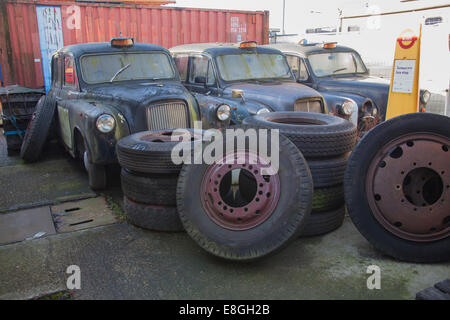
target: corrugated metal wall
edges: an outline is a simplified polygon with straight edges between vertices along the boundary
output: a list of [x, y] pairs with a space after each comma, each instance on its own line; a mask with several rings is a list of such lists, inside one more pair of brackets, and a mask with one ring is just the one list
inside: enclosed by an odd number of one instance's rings
[[168, 48], [180, 44], [204, 42], [235, 42], [247, 40], [256, 40], [260, 44], [268, 43], [269, 12], [265, 11], [239, 11], [166, 7], [155, 7], [142, 5], [69, 2], [60, 2], [16, 0], [0, 0], [0, 59], [5, 85], [16, 84], [28, 87], [43, 87], [42, 61], [36, 13], [36, 5], [57, 6], [61, 7], [62, 28], [64, 45], [88, 42], [108, 41], [113, 37], [119, 36], [119, 28], [123, 36], [133, 36], [137, 42], [145, 42], [158, 44]]

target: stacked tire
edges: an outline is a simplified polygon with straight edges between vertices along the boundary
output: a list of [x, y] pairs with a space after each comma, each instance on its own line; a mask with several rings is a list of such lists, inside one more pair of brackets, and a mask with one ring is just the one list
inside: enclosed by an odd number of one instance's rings
[[[176, 195], [177, 181], [182, 165], [174, 164], [171, 158], [172, 150], [180, 141], [172, 141], [173, 130], [162, 130], [158, 131], [149, 131], [137, 133], [126, 137], [118, 141], [116, 148], [118, 160], [122, 168], [121, 173], [122, 188], [124, 195], [124, 208], [128, 221], [137, 226], [156, 231], [182, 231], [183, 228], [178, 215], [176, 205]], [[195, 131], [189, 131], [193, 137]]]
[[324, 114], [293, 112], [273, 112], [249, 117], [244, 120], [245, 124], [251, 127], [276, 129], [292, 141], [303, 154], [307, 160], [313, 179], [314, 191], [312, 212], [301, 235], [306, 236], [312, 236], [324, 234], [333, 231], [342, 225], [345, 214], [344, 188], [343, 186], [345, 170], [349, 154], [356, 144], [357, 130], [352, 123], [343, 119]]

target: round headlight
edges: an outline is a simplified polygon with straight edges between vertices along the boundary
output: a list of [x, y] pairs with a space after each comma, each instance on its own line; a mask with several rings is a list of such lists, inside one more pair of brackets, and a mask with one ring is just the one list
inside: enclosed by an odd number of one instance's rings
[[351, 116], [354, 111], [356, 110], [356, 106], [354, 102], [348, 100], [344, 102], [341, 109], [343, 114], [347, 116]]
[[111, 115], [105, 114], [98, 116], [96, 123], [96, 126], [99, 131], [103, 133], [107, 133], [111, 132], [114, 128], [115, 126], [115, 122], [114, 118]]
[[260, 109], [256, 112], [257, 115], [261, 114], [270, 113], [270, 110], [267, 108], [264, 107]]
[[220, 105], [217, 109], [217, 118], [221, 121], [225, 121], [229, 119], [231, 115], [231, 108], [229, 105], [223, 104], [224, 105]]
[[427, 90], [424, 90], [421, 98], [422, 102], [422, 103], [427, 104], [431, 97], [431, 93]]
[[378, 111], [377, 107], [374, 106], [371, 111], [371, 115], [375, 117], [378, 113]]

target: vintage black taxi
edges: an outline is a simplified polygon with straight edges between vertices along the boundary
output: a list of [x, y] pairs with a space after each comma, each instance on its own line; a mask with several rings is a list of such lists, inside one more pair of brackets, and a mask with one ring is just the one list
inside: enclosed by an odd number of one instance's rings
[[[358, 124], [358, 131], [360, 136], [385, 119], [389, 90], [389, 80], [371, 76], [358, 52], [351, 48], [339, 45], [334, 42], [329, 43], [291, 44], [283, 43], [267, 45], [268, 47], [278, 49], [286, 55], [289, 64], [298, 82], [318, 90], [326, 99], [330, 112], [353, 121]], [[421, 109], [425, 108], [431, 94], [425, 90], [421, 90], [420, 97]], [[357, 108], [359, 112], [351, 113], [352, 109]], [[346, 103], [340, 103], [344, 99]]]
[[105, 188], [106, 182], [105, 165], [116, 162], [115, 144], [120, 138], [140, 131], [173, 128], [183, 128], [192, 127], [199, 117], [199, 111], [197, 102], [181, 83], [177, 70], [168, 50], [153, 44], [134, 43], [133, 38], [119, 38], [103, 43], [92, 43], [72, 45], [61, 48], [52, 56], [52, 87], [46, 96], [56, 104], [56, 116], [62, 142], [73, 157], [80, 156], [88, 172], [91, 187], [97, 189]]
[[290, 69], [285, 56], [279, 50], [258, 46], [252, 40], [240, 43], [209, 43], [182, 45], [170, 49], [175, 61], [183, 83], [194, 95], [198, 101], [200, 108], [204, 127], [219, 127], [241, 123], [246, 116], [275, 111], [295, 111], [328, 113], [328, 109], [322, 96], [315, 90], [307, 86], [297, 83]]

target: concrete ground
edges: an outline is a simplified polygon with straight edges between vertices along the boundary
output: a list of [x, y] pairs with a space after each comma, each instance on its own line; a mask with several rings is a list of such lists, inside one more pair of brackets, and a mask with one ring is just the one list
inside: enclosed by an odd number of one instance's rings
[[[377, 252], [357, 231], [347, 216], [344, 225], [336, 231], [325, 236], [299, 239], [277, 255], [252, 263], [239, 263], [224, 261], [209, 255], [201, 249], [184, 233], [162, 233], [146, 231], [123, 222], [77, 231], [56, 234], [0, 246], [0, 299], [30, 299], [66, 290], [67, 266], [78, 265], [81, 270], [81, 289], [71, 291], [71, 298], [76, 299], [413, 299], [416, 292], [450, 276], [450, 263], [432, 264], [414, 264], [398, 262]], [[13, 190], [8, 197], [1, 198], [0, 207], [4, 208], [4, 214], [10, 214], [24, 203], [29, 206], [52, 202], [57, 203], [82, 196], [89, 198], [91, 191], [86, 189], [86, 174], [64, 152], [56, 148], [38, 164], [26, 165], [16, 157], [7, 157], [0, 133], [0, 194]], [[109, 175], [113, 183], [104, 195], [117, 215], [121, 216], [121, 194], [117, 168], [111, 168]], [[376, 265], [381, 268], [381, 290], [367, 290], [367, 266]], [[53, 179], [34, 178], [49, 174]], [[68, 183], [64, 177], [70, 177], [74, 184]], [[22, 193], [31, 192], [29, 199]]]

